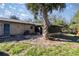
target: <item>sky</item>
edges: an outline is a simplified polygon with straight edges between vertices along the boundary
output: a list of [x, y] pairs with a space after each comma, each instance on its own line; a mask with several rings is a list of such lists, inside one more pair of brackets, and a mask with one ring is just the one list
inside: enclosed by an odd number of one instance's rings
[[[20, 19], [22, 20], [26, 20], [31, 21], [32, 18], [33, 20], [33, 17], [32, 13], [28, 10], [27, 9], [25, 5], [24, 4], [16, 3], [0, 3], [0, 17], [7, 18], [8, 18], [13, 15], [14, 15]], [[54, 14], [62, 16], [64, 18], [65, 18], [66, 23], [67, 22], [71, 22], [70, 21], [75, 14], [78, 9], [79, 4], [78, 6], [78, 4], [74, 5], [76, 4], [67, 3], [66, 6], [66, 8], [62, 11], [64, 12], [56, 12], [58, 11], [53, 12]]]
[[8, 18], [13, 15], [14, 15], [22, 20], [27, 20], [31, 18], [32, 20], [33, 16], [31, 13], [30, 11], [29, 13], [29, 9], [28, 11], [24, 4], [16, 3], [18, 4], [14, 3], [15, 4], [11, 3], [4, 3], [6, 4], [3, 3], [1, 4], [0, 5], [0, 17], [4, 18]]

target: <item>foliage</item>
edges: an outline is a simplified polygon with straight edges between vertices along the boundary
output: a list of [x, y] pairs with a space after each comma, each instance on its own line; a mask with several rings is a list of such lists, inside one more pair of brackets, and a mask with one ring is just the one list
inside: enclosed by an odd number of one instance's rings
[[60, 33], [61, 31], [64, 32], [69, 32], [70, 31], [69, 24], [65, 22], [65, 19], [63, 17], [59, 17], [54, 15], [54, 16], [50, 18], [51, 25], [55, 26], [56, 28], [57, 26], [57, 29], [53, 28], [54, 27], [49, 26], [49, 29], [52, 29], [48, 31], [53, 31], [53, 29], [55, 29], [54, 31], [54, 33], [56, 29], [57, 30], [59, 30]]
[[73, 25], [74, 24], [79, 23], [79, 9], [74, 16], [72, 20]]
[[10, 17], [10, 19], [14, 19], [19, 20], [19, 18], [18, 18], [14, 15]]
[[27, 8], [31, 10], [34, 14], [34, 15], [38, 15], [39, 11], [42, 13], [42, 6], [46, 7], [47, 8], [47, 12], [52, 12], [55, 8], [55, 10], [59, 10], [57, 9], [61, 10], [67, 6], [63, 3], [29, 3], [25, 5], [27, 6]]
[[65, 24], [64, 20], [58, 19], [57, 19], [53, 21], [53, 25], [65, 25]]
[[38, 19], [34, 19], [36, 20], [33, 22], [40, 24], [42, 24], [42, 21]]
[[49, 16], [49, 21], [50, 21], [52, 25], [66, 25], [65, 19], [61, 16], [62, 17], [54, 15], [53, 16]]
[[71, 30], [72, 29], [77, 29], [75, 30], [79, 31], [79, 10], [78, 10], [75, 15], [72, 19], [70, 25]]

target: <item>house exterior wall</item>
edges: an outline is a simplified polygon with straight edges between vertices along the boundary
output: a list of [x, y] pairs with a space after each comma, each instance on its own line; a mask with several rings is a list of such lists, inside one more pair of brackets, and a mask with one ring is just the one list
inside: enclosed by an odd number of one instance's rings
[[4, 33], [4, 27], [2, 26], [4, 26], [2, 22], [0, 22], [0, 35], [3, 35]]
[[34, 25], [32, 25], [19, 23], [15, 23], [9, 22], [0, 21], [0, 35], [4, 35], [4, 24], [6, 23], [10, 24], [10, 34], [13, 35], [22, 34], [27, 30], [31, 31], [30, 32], [30, 33], [34, 33], [34, 27], [32, 28], [30, 27]]
[[31, 29], [31, 26], [33, 25], [21, 24], [15, 23], [11, 23], [10, 26], [10, 32], [12, 35], [23, 34], [25, 32], [23, 31], [29, 30], [31, 34], [32, 33], [34, 32], [34, 28]]
[[[24, 31], [27, 30], [31, 31], [30, 32], [30, 33], [34, 33], [35, 31], [35, 29], [33, 25], [24, 25]], [[32, 27], [32, 28], [31, 29], [31, 27]]]
[[10, 33], [13, 35], [22, 34], [24, 31], [24, 25], [22, 24], [10, 23]]

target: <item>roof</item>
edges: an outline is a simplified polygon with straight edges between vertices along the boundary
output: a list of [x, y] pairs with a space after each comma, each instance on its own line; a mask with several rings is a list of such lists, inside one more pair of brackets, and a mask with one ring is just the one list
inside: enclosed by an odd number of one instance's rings
[[24, 21], [22, 20], [11, 19], [5, 18], [0, 18], [0, 21], [8, 22], [19, 23], [25, 24], [34, 25], [33, 23]]

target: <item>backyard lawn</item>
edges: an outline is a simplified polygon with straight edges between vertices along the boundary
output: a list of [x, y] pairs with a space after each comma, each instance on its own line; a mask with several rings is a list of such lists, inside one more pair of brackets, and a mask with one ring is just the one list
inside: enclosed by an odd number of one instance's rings
[[[29, 40], [31, 39], [27, 40], [15, 41], [11, 41], [1, 42], [0, 45], [0, 51], [4, 52], [12, 56], [79, 56], [79, 42], [77, 40], [79, 39], [79, 38], [74, 35], [70, 34], [61, 35], [61, 33], [59, 36], [59, 33], [57, 37], [57, 34], [55, 37], [62, 39], [64, 39], [69, 40], [69, 39], [73, 41], [67, 42], [69, 41], [63, 42], [65, 41], [60, 41], [46, 40], [40, 40], [43, 38], [39, 37], [35, 39], [33, 39]], [[74, 41], [75, 39], [76, 41]]]
[[[18, 41], [6, 42], [0, 43], [0, 51], [2, 51], [8, 53], [9, 55], [16, 56], [16, 55], [19, 56], [77, 56], [78, 55], [79, 57], [79, 43], [73, 42], [60, 42], [60, 44], [58, 40], [57, 42], [55, 40], [54, 43], [50, 43], [53, 45], [49, 46], [51, 45], [47, 46], [46, 44], [48, 43], [45, 43], [45, 45], [41, 44], [35, 44], [28, 42], [30, 41], [24, 40], [26, 41]], [[59, 44], [54, 44], [55, 42], [57, 43]], [[61, 45], [61, 43], [62, 43], [62, 44]]]

